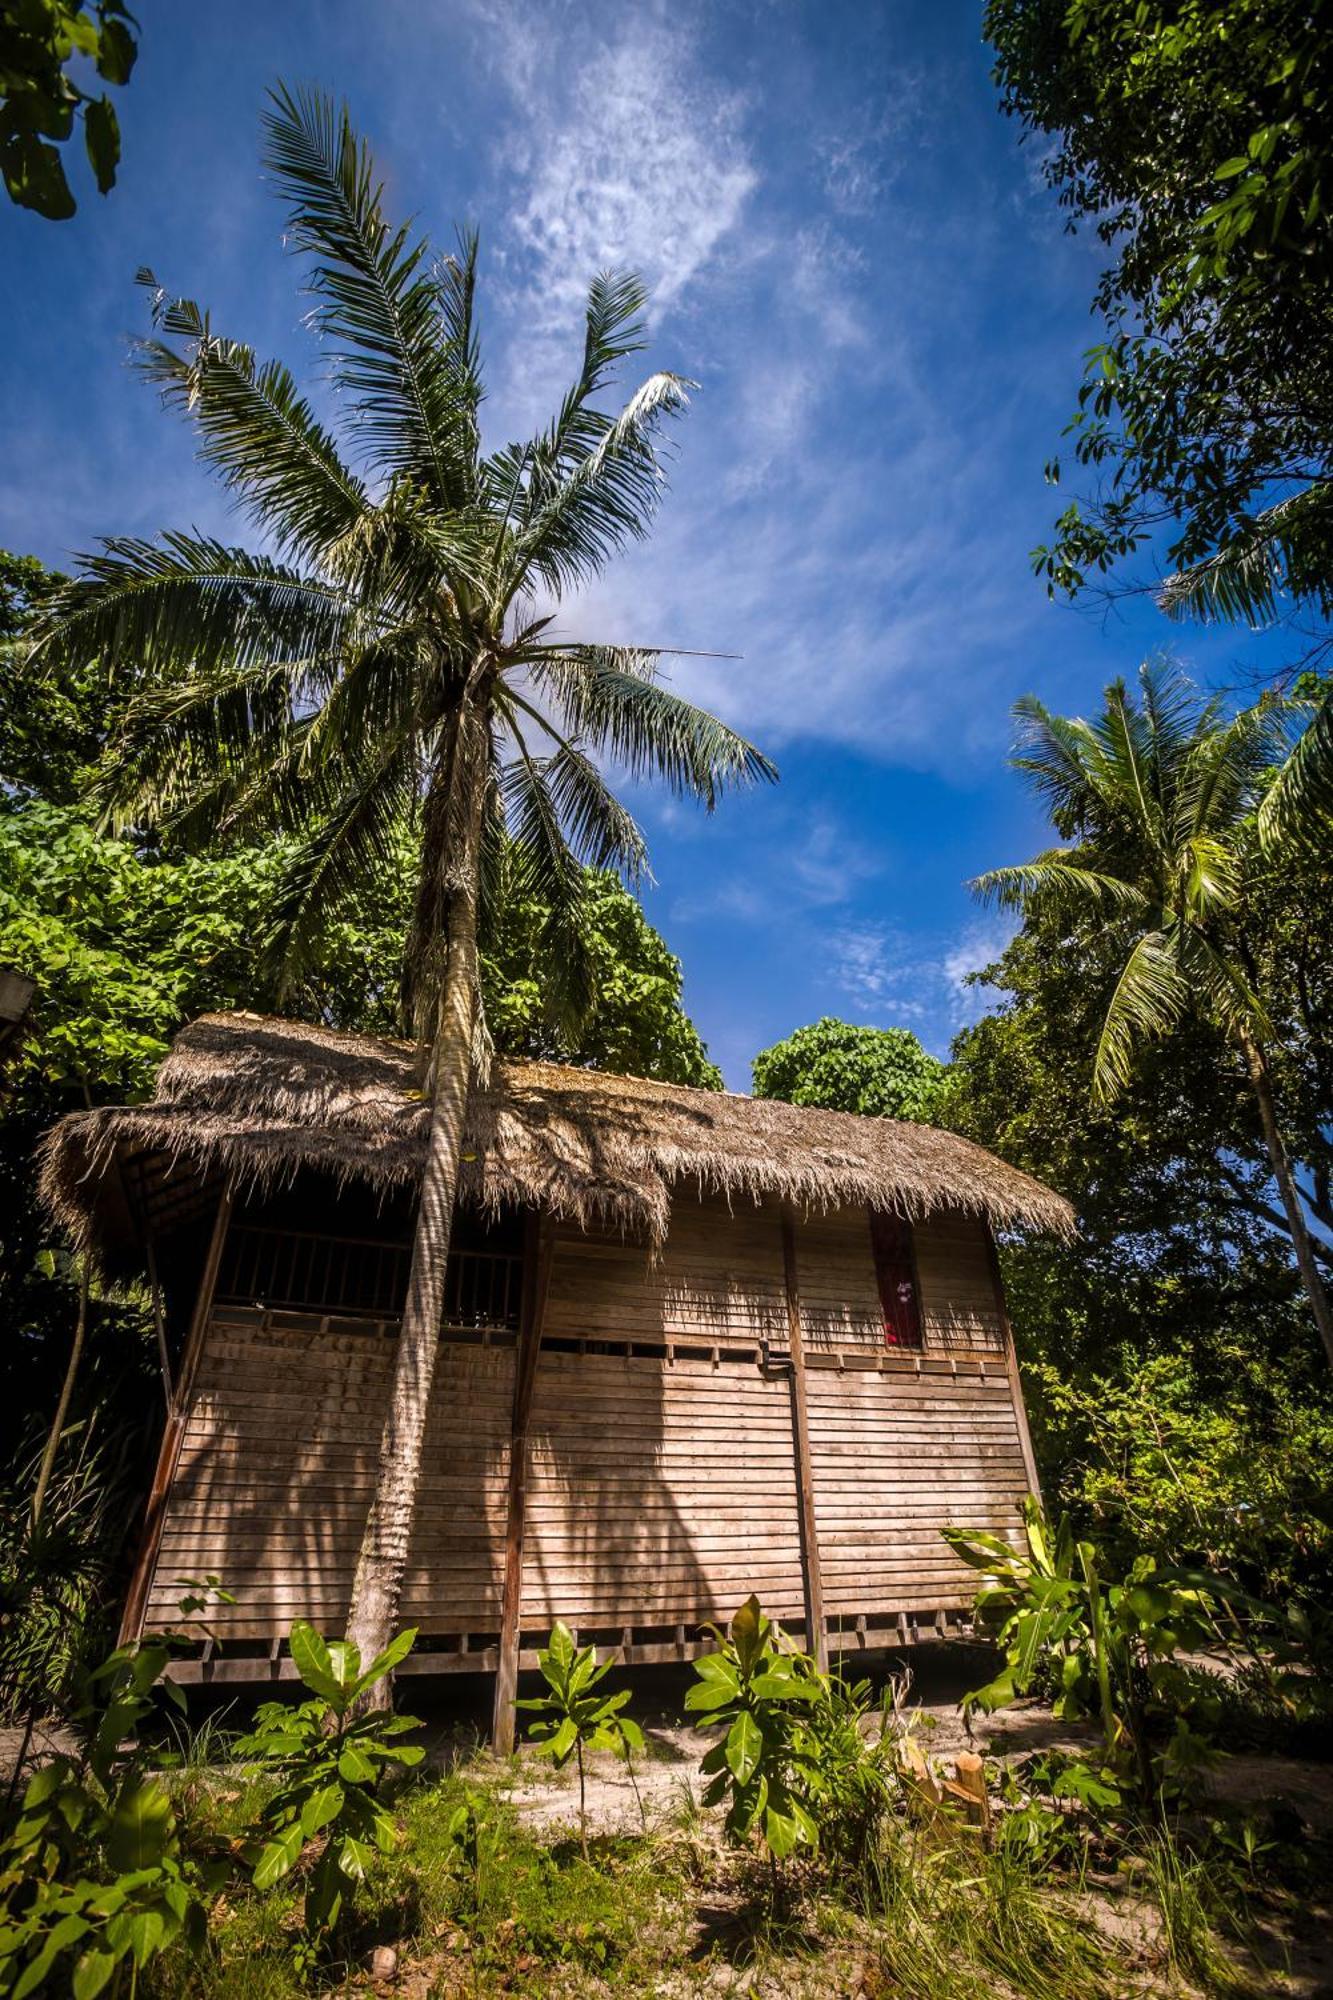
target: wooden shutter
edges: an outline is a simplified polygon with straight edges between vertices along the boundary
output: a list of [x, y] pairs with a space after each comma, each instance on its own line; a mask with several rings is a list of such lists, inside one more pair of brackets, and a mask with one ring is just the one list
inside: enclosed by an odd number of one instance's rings
[[913, 1250], [911, 1224], [891, 1213], [871, 1210], [870, 1215], [870, 1233], [883, 1319], [885, 1344], [889, 1347], [920, 1349], [922, 1345], [922, 1324]]

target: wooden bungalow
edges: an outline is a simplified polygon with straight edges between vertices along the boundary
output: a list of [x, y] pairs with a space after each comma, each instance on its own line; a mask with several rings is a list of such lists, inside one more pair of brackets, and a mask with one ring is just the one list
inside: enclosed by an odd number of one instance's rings
[[[959, 1628], [974, 1581], [940, 1538], [946, 1523], [1006, 1530], [1036, 1476], [995, 1256], [995, 1229], [1070, 1230], [1067, 1203], [964, 1139], [937, 1130], [543, 1064], [501, 1064], [471, 1112], [419, 1506], [401, 1617], [421, 1631], [411, 1671], [495, 1670], [501, 1740], [515, 1676], [557, 1617], [634, 1663], [689, 1657], [703, 1622], [727, 1615], [747, 1592], [822, 1652], [898, 1645]], [[185, 1677], [237, 1681], [290, 1675], [282, 1644], [294, 1617], [340, 1630], [374, 1472], [428, 1118], [405, 1045], [243, 1014], [202, 1018], [178, 1036], [150, 1104], [71, 1115], [49, 1138], [44, 1179], [50, 1204], [108, 1271], [146, 1275], [154, 1298], [168, 1417], [125, 1619], [126, 1637], [173, 1621], [181, 1578], [217, 1574], [236, 1598]]]

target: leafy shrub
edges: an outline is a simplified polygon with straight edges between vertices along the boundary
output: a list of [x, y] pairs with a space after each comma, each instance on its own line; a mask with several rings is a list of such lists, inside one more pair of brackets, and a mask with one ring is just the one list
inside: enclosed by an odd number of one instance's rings
[[[1159, 1570], [1154, 1557], [1139, 1557], [1119, 1583], [1102, 1580], [1093, 1544], [1077, 1540], [1066, 1518], [1053, 1531], [1039, 1505], [1029, 1497], [1022, 1507], [1026, 1546], [1019, 1552], [997, 1535], [947, 1528], [943, 1537], [959, 1556], [988, 1575], [975, 1604], [978, 1625], [992, 1633], [1005, 1654], [1005, 1666], [990, 1683], [964, 1697], [967, 1707], [1000, 1708], [1045, 1680], [1058, 1718], [1095, 1720], [1101, 1729], [1104, 1766], [1098, 1773], [1073, 1763], [1060, 1774], [1066, 1793], [1093, 1807], [1117, 1805], [1122, 1785], [1135, 1788], [1146, 1801], [1159, 1801], [1164, 1788], [1180, 1784], [1209, 1753], [1181, 1710], [1189, 1679], [1177, 1656], [1182, 1652], [1231, 1644], [1220, 1623], [1224, 1606], [1263, 1618], [1264, 1608], [1208, 1573]], [[1164, 1748], [1154, 1746], [1154, 1726], [1169, 1722], [1173, 1730]]]
[[255, 1888], [266, 1890], [286, 1876], [315, 1841], [323, 1842], [304, 1897], [308, 1940], [317, 1945], [337, 1923], [345, 1900], [364, 1878], [375, 1854], [392, 1851], [397, 1839], [394, 1819], [375, 1793], [386, 1766], [410, 1767], [421, 1761], [423, 1749], [391, 1740], [420, 1725], [412, 1718], [356, 1709], [361, 1698], [409, 1654], [417, 1632], [403, 1632], [362, 1672], [357, 1647], [347, 1642], [327, 1642], [307, 1623], [297, 1622], [290, 1632], [290, 1651], [302, 1680], [315, 1697], [294, 1707], [275, 1702], [260, 1706], [254, 1732], [237, 1743], [237, 1753], [281, 1774], [281, 1786], [266, 1804], [250, 1840]]
[[728, 1632], [709, 1626], [718, 1643], [716, 1651], [695, 1659], [696, 1684], [685, 1695], [686, 1710], [726, 1732], [703, 1757], [700, 1770], [710, 1781], [704, 1793], [705, 1806], [727, 1802], [725, 1825], [728, 1836], [739, 1843], [757, 1835], [774, 1859], [787, 1858], [800, 1843], [815, 1848], [819, 1838], [810, 1782], [811, 1758], [801, 1739], [800, 1722], [821, 1699], [821, 1677], [812, 1660], [784, 1645], [782, 1634], [762, 1613], [757, 1596], [751, 1595], [732, 1619]]
[[588, 1858], [586, 1817], [585, 1752], [608, 1748], [623, 1758], [632, 1774], [631, 1754], [643, 1748], [644, 1739], [638, 1724], [621, 1712], [632, 1696], [628, 1688], [606, 1697], [594, 1691], [610, 1669], [610, 1662], [598, 1665], [594, 1647], [577, 1648], [569, 1628], [557, 1620], [547, 1648], [539, 1652], [538, 1664], [549, 1693], [516, 1702], [518, 1708], [535, 1712], [539, 1719], [529, 1727], [529, 1734], [560, 1770], [576, 1756], [579, 1779], [580, 1848], [585, 1862]]
[[92, 1673], [73, 1718], [87, 1745], [81, 1757], [55, 1756], [35, 1773], [0, 1850], [0, 1995], [17, 2000], [67, 1979], [75, 2000], [95, 2000], [127, 1960], [137, 1972], [179, 1937], [197, 1951], [205, 1938], [208, 1873], [183, 1855], [176, 1807], [164, 1783], [146, 1773], [142, 1752], [123, 1753], [120, 1745], [154, 1711], [157, 1687], [183, 1707], [179, 1689], [161, 1679], [174, 1647], [170, 1638], [118, 1649]]

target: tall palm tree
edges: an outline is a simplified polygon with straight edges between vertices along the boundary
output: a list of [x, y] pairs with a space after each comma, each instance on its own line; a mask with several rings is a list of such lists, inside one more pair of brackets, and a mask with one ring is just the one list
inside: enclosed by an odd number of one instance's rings
[[348, 1633], [365, 1655], [384, 1646], [395, 1618], [414, 1512], [469, 1088], [489, 1056], [478, 983], [478, 932], [501, 871], [546, 907], [552, 1001], [573, 1019], [590, 1004], [582, 862], [638, 876], [646, 861], [641, 833], [592, 760], [600, 752], [633, 777], [652, 775], [711, 808], [723, 786], [777, 775], [752, 745], [663, 685], [659, 651], [565, 641], [555, 632], [554, 606], [649, 525], [663, 484], [660, 431], [685, 405], [688, 384], [669, 372], [650, 375], [615, 415], [596, 403], [616, 367], [642, 346], [643, 291], [633, 276], [602, 274], [589, 290], [582, 368], [549, 427], [525, 443], [486, 452], [478, 424], [483, 388], [474, 311], [476, 236], [441, 261], [385, 218], [369, 150], [330, 99], [277, 89], [266, 117], [266, 166], [288, 210], [287, 244], [309, 260], [310, 323], [322, 342], [338, 426], [325, 428], [285, 367], [215, 333], [205, 311], [154, 287], [153, 336], [138, 346], [139, 369], [195, 427], [200, 450], [268, 544], [257, 554], [191, 533], [106, 541], [57, 604], [45, 645], [79, 657], [109, 656], [140, 683], [107, 759], [104, 805], [113, 825], [164, 825], [191, 842], [287, 830], [297, 843], [273, 913], [271, 948], [289, 971], [332, 907], [371, 901], [405, 819], [419, 833], [419, 875], [403, 966], [403, 1019], [418, 1041], [431, 1117], [410, 1274], [375, 1490], [355, 1574]]
[[1236, 920], [1259, 838], [1303, 753], [1304, 735], [1279, 766], [1297, 705], [1264, 702], [1228, 719], [1218, 700], [1204, 700], [1184, 676], [1152, 661], [1140, 668], [1138, 705], [1120, 680], [1106, 688], [1104, 712], [1094, 721], [1055, 717], [1033, 696], [1017, 704], [1021, 748], [1013, 760], [1048, 806], [1056, 830], [1072, 844], [977, 878], [974, 889], [1003, 906], [1024, 910], [1037, 899], [1101, 921], [1124, 959], [1100, 1029], [1091, 1078], [1094, 1100], [1109, 1103], [1129, 1081], [1142, 1045], [1166, 1036], [1191, 1013], [1216, 1025], [1241, 1053], [1307, 1297], [1329, 1359], [1333, 1365], [1333, 1320], [1277, 1114], [1268, 1049], [1276, 1032], [1236, 943]]

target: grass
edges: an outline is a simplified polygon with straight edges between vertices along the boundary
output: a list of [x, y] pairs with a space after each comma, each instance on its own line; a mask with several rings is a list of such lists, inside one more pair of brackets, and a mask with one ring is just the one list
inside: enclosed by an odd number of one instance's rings
[[[827, 2000], [850, 1993], [869, 2000], [1098, 2000], [1181, 1993], [1232, 1997], [1273, 1988], [1245, 1985], [1219, 1935], [1242, 1873], [1218, 1854], [1154, 1834], [1137, 1845], [1131, 1887], [1109, 1867], [1097, 1881], [1000, 1841], [988, 1852], [974, 1833], [944, 1834], [897, 1817], [855, 1877], [835, 1882], [810, 1864], [783, 1869], [775, 1896], [766, 1868], [720, 1847], [714, 1817], [701, 1812], [684, 1786], [645, 1833], [594, 1836], [586, 1864], [571, 1829], [533, 1830], [510, 1796], [515, 1772], [482, 1756], [400, 1793], [397, 1808], [402, 1843], [373, 1870], [331, 1957], [303, 1966], [299, 1875], [265, 1896], [254, 1893], [239, 1872], [214, 1910], [208, 1954], [201, 1963], [180, 1950], [155, 1963], [139, 1983], [142, 2000], [295, 2000], [299, 1995], [371, 1993], [366, 1967], [376, 1945], [391, 1944], [399, 1954], [399, 1990], [426, 1997], [664, 1995], [729, 1992], [753, 2000]], [[173, 1782], [192, 1790], [191, 1830], [209, 1852], [223, 1853], [260, 1802], [255, 1781], [233, 1767], [207, 1770], [194, 1758]], [[472, 1806], [475, 1839], [459, 1843], [454, 1821], [462, 1804]]]

